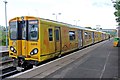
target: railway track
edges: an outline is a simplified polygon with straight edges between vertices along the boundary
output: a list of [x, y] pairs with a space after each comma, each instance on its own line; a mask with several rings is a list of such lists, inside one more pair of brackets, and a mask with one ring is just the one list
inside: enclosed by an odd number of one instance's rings
[[14, 74], [18, 72], [17, 71], [15, 67], [13, 67], [13, 62], [12, 58], [9, 57], [9, 55], [8, 51], [6, 51], [2, 52], [4, 51], [0, 52], [0, 63], [1, 67], [0, 65], [0, 71], [3, 73], [0, 74], [0, 78], [3, 79], [6, 77]]
[[[12, 67], [9, 67], [5, 69], [2, 70], [2, 73], [4, 74], [0, 75], [0, 76], [2, 79], [9, 78], [9, 77], [18, 73], [21, 73], [15, 69], [17, 68], [10, 66]], [[59, 58], [57, 57], [53, 57], [55, 58], [52, 58], [48, 60], [42, 62], [35, 67], [37, 67], [45, 64], [46, 63], [51, 62], [49, 61], [53, 61]], [[60, 58], [67, 55], [68, 54], [73, 53], [71, 52], [79, 51], [77, 50], [69, 52], [68, 53], [61, 56]], [[23, 72], [27, 70], [34, 68], [32, 67], [29, 68], [22, 71]]]
[[0, 60], [0, 66], [1, 64], [0, 70], [2, 70], [9, 67], [13, 66], [13, 64], [12, 66], [13, 62], [12, 58], [9, 57], [9, 55], [8, 51], [4, 51], [6, 52], [1, 52], [0, 55], [1, 55]]
[[15, 74], [18, 73], [18, 72], [15, 67], [11, 67], [13, 66], [6, 68], [2, 70], [2, 74], [0, 74], [0, 78], [3, 79], [10, 76]]

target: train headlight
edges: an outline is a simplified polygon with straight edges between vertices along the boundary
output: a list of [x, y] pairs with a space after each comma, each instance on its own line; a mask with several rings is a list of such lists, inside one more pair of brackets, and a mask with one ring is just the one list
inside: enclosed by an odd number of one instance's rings
[[13, 51], [14, 49], [15, 48], [11, 47], [10, 50]]
[[18, 51], [14, 50], [14, 54], [15, 53]]
[[38, 53], [38, 49], [37, 48], [33, 49], [30, 53], [32, 55], [37, 54]]
[[29, 54], [33, 55], [35, 53], [32, 52]]
[[17, 52], [14, 47], [10, 46], [10, 50], [15, 53]]
[[38, 53], [38, 49], [34, 49], [34, 53], [37, 54]]

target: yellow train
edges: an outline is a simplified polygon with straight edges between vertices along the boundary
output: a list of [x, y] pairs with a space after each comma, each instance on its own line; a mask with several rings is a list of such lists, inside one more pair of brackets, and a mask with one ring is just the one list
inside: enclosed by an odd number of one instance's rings
[[87, 29], [73, 25], [72, 25], [65, 23], [55, 21], [41, 18], [29, 16], [24, 16], [20, 17], [16, 17], [10, 20], [9, 23], [9, 56], [13, 58], [14, 60], [14, 66], [17, 67], [23, 68], [23, 69], [31, 65], [36, 65], [41, 62], [47, 60], [56, 56], [61, 56], [61, 55], [74, 50], [79, 49], [92, 44], [108, 39], [108, 34], [107, 34], [103, 32]]

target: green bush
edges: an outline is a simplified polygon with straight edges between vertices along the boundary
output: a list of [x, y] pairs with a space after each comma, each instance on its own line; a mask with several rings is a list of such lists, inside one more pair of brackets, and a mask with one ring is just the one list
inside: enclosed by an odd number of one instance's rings
[[1, 26], [0, 27], [0, 47], [1, 45], [4, 46], [6, 45], [6, 33], [5, 29], [6, 31], [5, 27]]

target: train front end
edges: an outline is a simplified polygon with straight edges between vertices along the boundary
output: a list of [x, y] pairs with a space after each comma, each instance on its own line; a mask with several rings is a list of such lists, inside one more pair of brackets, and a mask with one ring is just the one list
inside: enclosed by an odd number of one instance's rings
[[13, 63], [14, 67], [15, 67], [20, 70], [23, 69], [27, 68], [33, 65], [38, 63], [40, 60], [40, 56], [39, 58], [40, 52], [40, 40], [39, 36], [40, 38], [39, 34], [40, 30], [39, 32], [39, 19], [35, 17], [25, 16], [21, 16], [23, 17], [18, 17], [14, 18], [9, 21], [9, 36], [10, 34], [9, 43], [9, 56], [13, 58], [14, 62]]

